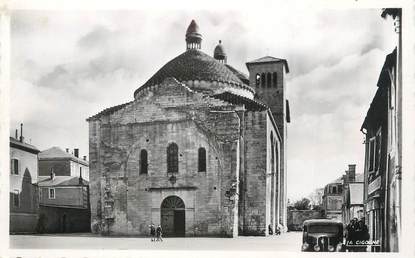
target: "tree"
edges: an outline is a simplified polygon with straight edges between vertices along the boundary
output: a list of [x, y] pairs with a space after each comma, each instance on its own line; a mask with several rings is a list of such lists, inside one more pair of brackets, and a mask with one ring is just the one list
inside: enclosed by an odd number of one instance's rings
[[307, 198], [302, 198], [302, 199], [295, 202], [294, 204], [294, 208], [298, 210], [309, 210], [310, 208], [310, 200]]

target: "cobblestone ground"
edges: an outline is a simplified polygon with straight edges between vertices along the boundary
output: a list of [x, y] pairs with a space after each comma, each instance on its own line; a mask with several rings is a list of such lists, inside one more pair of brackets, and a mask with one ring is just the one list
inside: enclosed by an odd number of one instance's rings
[[215, 250], [256, 251], [300, 251], [302, 238], [301, 232], [289, 232], [279, 236], [263, 237], [248, 237], [226, 238], [165, 238], [163, 242], [151, 242], [149, 238], [136, 238], [130, 237], [126, 238], [118, 237], [102, 237], [90, 234], [67, 234], [45, 235], [10, 235], [10, 248], [15, 249], [108, 249], [127, 250], [131, 249], [140, 250]]

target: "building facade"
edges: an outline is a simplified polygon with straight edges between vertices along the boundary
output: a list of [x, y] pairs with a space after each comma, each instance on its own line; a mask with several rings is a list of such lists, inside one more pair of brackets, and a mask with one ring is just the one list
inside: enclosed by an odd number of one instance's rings
[[9, 178], [10, 186], [10, 216], [9, 229], [10, 233], [31, 233], [36, 232], [36, 227], [38, 216], [38, 189], [36, 184], [38, 169], [38, 156], [39, 151], [36, 147], [25, 142], [22, 131], [23, 131], [23, 125], [21, 125], [21, 134], [19, 139], [17, 135], [17, 129], [15, 138], [10, 137], [10, 174]]
[[342, 221], [342, 216], [343, 194], [343, 182], [342, 178], [340, 178], [326, 185], [324, 189], [324, 193], [322, 198], [323, 200], [323, 213], [326, 218], [335, 220], [340, 221]]
[[82, 232], [90, 232], [90, 216], [89, 195], [88, 182], [81, 178], [69, 176], [56, 176], [53, 174], [48, 177], [40, 176], [38, 184], [39, 188], [39, 214], [38, 233], [59, 233]]
[[288, 102], [285, 98], [285, 74], [289, 71], [286, 60], [266, 56], [248, 63], [249, 77], [238, 71], [227, 63], [227, 57], [221, 42], [216, 47], [212, 57], [201, 51], [202, 36], [196, 23], [192, 21], [186, 32], [186, 51], [166, 64], [142, 86], [135, 91], [133, 101], [107, 109], [87, 119], [89, 123], [89, 144], [92, 230], [96, 233], [118, 235], [148, 235], [148, 224], [160, 224], [166, 236], [206, 236], [269, 235], [268, 227], [275, 228], [279, 222], [286, 228], [287, 223], [286, 200], [286, 123], [290, 120]]
[[363, 207], [364, 209], [363, 198], [363, 192], [364, 182], [363, 173], [356, 174], [356, 164], [351, 164], [343, 177], [343, 196], [342, 213], [342, 217], [343, 223], [348, 224], [351, 219], [355, 218], [360, 219], [364, 218], [364, 214]]
[[70, 153], [68, 148], [64, 151], [58, 147], [53, 147], [39, 153], [39, 176], [50, 176], [51, 173], [55, 173], [56, 176], [62, 176], [81, 177], [87, 181], [89, 181], [89, 164], [85, 155], [82, 160], [79, 156], [79, 149], [74, 149], [74, 153]]
[[39, 220], [38, 231], [41, 233], [58, 233], [81, 232], [90, 232], [89, 183], [89, 165], [85, 157], [82, 159], [79, 158], [79, 149], [74, 149], [73, 154], [69, 153], [69, 149], [63, 150], [58, 147], [53, 147], [39, 153], [39, 174], [38, 178], [39, 196]]
[[394, 21], [395, 26], [397, 47], [389, 54], [386, 57], [384, 65], [380, 73], [377, 85], [378, 88], [362, 125], [361, 131], [365, 134], [365, 157], [364, 190], [365, 217], [367, 222], [372, 240], [379, 240], [381, 245], [377, 247], [372, 247], [372, 251], [399, 251], [399, 239], [401, 228], [401, 195], [402, 151], [402, 86], [401, 63], [401, 33], [400, 29], [401, 9], [384, 9], [382, 13], [382, 18], [391, 17]]

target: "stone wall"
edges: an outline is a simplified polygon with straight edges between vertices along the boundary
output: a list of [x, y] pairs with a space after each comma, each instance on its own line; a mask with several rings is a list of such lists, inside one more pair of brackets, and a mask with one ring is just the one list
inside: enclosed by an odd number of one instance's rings
[[242, 233], [245, 235], [265, 235], [266, 233], [267, 218], [266, 209], [267, 204], [266, 200], [267, 190], [267, 178], [266, 174], [267, 170], [267, 137], [266, 129], [267, 127], [266, 112], [247, 112], [245, 118], [245, 166], [245, 170], [242, 190], [243, 205], [241, 205], [243, 217], [242, 220]]
[[[238, 116], [233, 107], [221, 101], [204, 97], [200, 94], [195, 93], [173, 80], [168, 80], [159, 87], [155, 87], [123, 109], [90, 121], [90, 180], [92, 227], [94, 232], [108, 233], [114, 235], [147, 235], [149, 223], [160, 224], [160, 206], [165, 197], [175, 195], [182, 199], [185, 205], [186, 236], [200, 235], [235, 236], [237, 219], [237, 207], [233, 204], [239, 200], [225, 197], [225, 192], [230, 189], [232, 182], [238, 182], [240, 125]], [[174, 142], [179, 146], [179, 172], [174, 174], [175, 180], [171, 180], [173, 174], [167, 172], [167, 156], [166, 151], [168, 144]], [[205, 147], [207, 155], [207, 172], [198, 172], [198, 147]], [[139, 174], [140, 152], [144, 148], [148, 153], [148, 174]]]
[[56, 207], [42, 206], [41, 204], [39, 211], [39, 218], [42, 224], [37, 226], [39, 233], [60, 233], [83, 232], [90, 232], [90, 209], [77, 209]]
[[[284, 227], [286, 230], [287, 216], [287, 155], [286, 157], [287, 149], [287, 106], [286, 102], [287, 90], [285, 86], [285, 74], [288, 72], [283, 62], [274, 63], [270, 62], [266, 63], [249, 64], [249, 72], [250, 86], [255, 89], [257, 98], [269, 106], [274, 120], [277, 126], [281, 138], [279, 158], [280, 158], [280, 172], [278, 186], [277, 188], [280, 189], [279, 198], [279, 206], [284, 212], [280, 213], [278, 220]], [[255, 84], [256, 78], [256, 74], [271, 73], [277, 72], [277, 84], [275, 88], [274, 84], [270, 87]]]

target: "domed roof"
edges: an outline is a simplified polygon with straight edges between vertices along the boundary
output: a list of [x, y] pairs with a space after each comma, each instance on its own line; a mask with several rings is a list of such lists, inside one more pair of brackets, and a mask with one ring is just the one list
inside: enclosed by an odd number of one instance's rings
[[199, 42], [203, 36], [200, 34], [199, 27], [195, 21], [193, 20], [192, 20], [186, 31], [186, 41], [191, 42]]
[[214, 58], [218, 60], [224, 59], [226, 56], [226, 55], [223, 45], [220, 43], [222, 43], [220, 39], [219, 42], [219, 44], [215, 47], [214, 52]]
[[190, 49], [170, 61], [166, 64], [158, 71], [141, 87], [135, 91], [134, 96], [140, 90], [150, 86], [158, 84], [168, 77], [175, 77], [178, 81], [183, 82], [195, 80], [214, 81], [233, 84], [253, 92], [253, 89], [251, 88], [245, 83], [232, 71], [224, 64], [216, 60], [210, 56], [197, 49]]
[[195, 21], [196, 20], [192, 20], [188, 27], [186, 31], [186, 35], [188, 35], [194, 33], [200, 34], [199, 30], [199, 26], [198, 25]]

